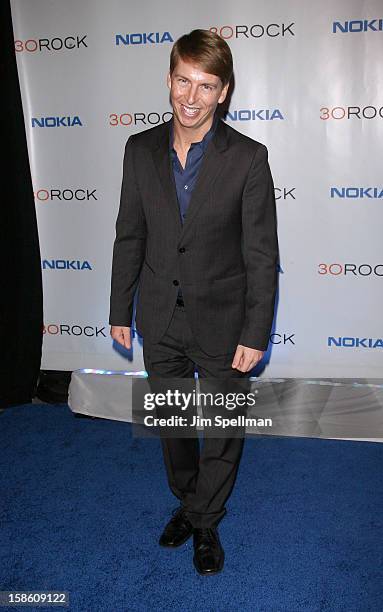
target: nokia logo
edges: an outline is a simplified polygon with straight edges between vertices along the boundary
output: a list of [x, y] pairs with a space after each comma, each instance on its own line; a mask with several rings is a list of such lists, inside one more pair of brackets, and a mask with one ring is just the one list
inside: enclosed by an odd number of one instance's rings
[[258, 119], [261, 120], [270, 120], [279, 119], [283, 120], [284, 118], [280, 110], [278, 109], [262, 109], [258, 110], [252, 109], [242, 109], [240, 110], [227, 111], [224, 115], [224, 119], [227, 121], [253, 121]]
[[174, 42], [171, 34], [167, 31], [162, 33], [158, 32], [141, 33], [125, 34], [116, 34], [115, 41], [116, 46], [125, 45], [157, 44], [168, 42]]
[[38, 118], [36, 117], [32, 117], [32, 128], [37, 127], [64, 127], [83, 126], [83, 124], [78, 116], [71, 117], [67, 116], [65, 117], [42, 117]]
[[383, 348], [383, 338], [370, 338], [348, 337], [328, 337], [328, 346], [331, 347], [332, 346], [344, 348], [356, 348], [360, 347], [367, 348]]
[[379, 199], [383, 197], [383, 188], [379, 187], [331, 187], [330, 192], [331, 198], [339, 197], [337, 198], [361, 199], [365, 198], [372, 199]]
[[340, 22], [333, 22], [333, 27], [332, 32], [335, 33], [339, 32], [344, 33], [355, 33], [371, 31], [383, 31], [383, 19], [373, 19], [371, 20], [356, 20]]
[[86, 261], [74, 260], [53, 260], [55, 259], [50, 260], [44, 259], [42, 262], [42, 269], [45, 270], [93, 270], [89, 262], [85, 260]]

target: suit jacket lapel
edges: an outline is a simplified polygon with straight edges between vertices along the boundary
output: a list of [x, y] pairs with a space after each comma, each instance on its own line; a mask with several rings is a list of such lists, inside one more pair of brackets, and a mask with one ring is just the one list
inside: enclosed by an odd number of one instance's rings
[[176, 188], [173, 172], [171, 165], [169, 150], [169, 122], [163, 123], [163, 131], [160, 133], [156, 148], [152, 152], [154, 163], [167, 200], [174, 212], [179, 230], [181, 231], [182, 226]]
[[183, 234], [187, 231], [201, 207], [206, 200], [217, 176], [220, 172], [222, 168], [223, 160], [222, 152], [227, 149], [227, 139], [226, 126], [221, 119], [219, 120], [213, 137], [206, 150], [199, 173], [197, 181], [192, 194], [183, 228]]
[[223, 161], [221, 153], [227, 149], [227, 128], [223, 121], [219, 120], [213, 137], [206, 150], [199, 173], [198, 178], [191, 197], [186, 219], [183, 226], [181, 220], [180, 213], [174, 177], [169, 154], [169, 122], [164, 123], [156, 147], [152, 152], [154, 163], [167, 199], [170, 203], [176, 217], [178, 228], [183, 234], [187, 231], [200, 208], [206, 199], [213, 184], [221, 169]]

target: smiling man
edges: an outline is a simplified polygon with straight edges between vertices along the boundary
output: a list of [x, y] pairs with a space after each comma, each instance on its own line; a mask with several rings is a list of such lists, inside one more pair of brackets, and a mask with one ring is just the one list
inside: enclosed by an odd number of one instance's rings
[[[136, 326], [143, 339], [144, 361], [149, 376], [164, 378], [193, 378], [196, 369], [200, 378], [229, 379], [245, 377], [262, 358], [267, 347], [273, 316], [276, 287], [278, 250], [274, 190], [265, 146], [239, 133], [219, 119], [216, 108], [226, 99], [233, 70], [232, 55], [226, 41], [210, 31], [195, 30], [180, 38], [173, 46], [167, 80], [173, 112], [171, 121], [130, 137], [125, 148], [122, 186], [113, 256], [110, 321], [112, 338], [127, 348], [131, 348], [131, 331], [135, 290], [139, 282]], [[161, 438], [169, 486], [181, 503], [162, 532], [159, 544], [168, 547], [179, 547], [193, 534], [194, 564], [199, 574], [215, 574], [223, 569], [224, 553], [216, 527], [226, 512], [225, 505], [235, 481], [243, 446], [243, 437], [206, 438], [200, 448], [198, 438], [170, 438]]]

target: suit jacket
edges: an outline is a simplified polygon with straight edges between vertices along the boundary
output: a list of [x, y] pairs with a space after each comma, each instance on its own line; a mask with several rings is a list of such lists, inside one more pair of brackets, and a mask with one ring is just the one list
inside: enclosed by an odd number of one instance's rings
[[110, 325], [132, 326], [134, 294], [139, 284], [135, 326], [145, 342], [157, 343], [164, 334], [172, 316], [178, 291], [181, 285], [188, 321], [202, 350], [213, 356], [231, 352], [240, 344], [261, 350], [266, 350], [272, 323], [277, 279], [278, 242], [277, 238], [274, 187], [268, 163], [267, 147], [243, 135], [219, 120], [214, 136], [206, 150], [184, 224], [181, 220], [169, 150], [169, 121], [128, 138], [125, 148], [121, 194], [113, 254], [110, 312]]

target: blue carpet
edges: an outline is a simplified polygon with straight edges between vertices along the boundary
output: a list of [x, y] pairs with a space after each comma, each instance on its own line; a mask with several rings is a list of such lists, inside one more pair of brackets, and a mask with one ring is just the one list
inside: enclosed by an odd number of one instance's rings
[[70, 592], [70, 610], [95, 612], [150, 611], [187, 611], [230, 612], [237, 610], [261, 612], [338, 611], [382, 612], [383, 608], [382, 531], [383, 504], [382, 483], [383, 444], [305, 439], [283, 439], [261, 438], [247, 440], [236, 486], [228, 504], [228, 514], [219, 527], [226, 554], [225, 571], [214, 577], [202, 577], [196, 574], [192, 564], [192, 542], [175, 551], [159, 548], [157, 539], [171, 511], [177, 504], [167, 489], [159, 440], [132, 438], [130, 424], [103, 420], [76, 419], [66, 406], [26, 405], [8, 410], [0, 416], [1, 436], [1, 521], [0, 590], [65, 590]]

